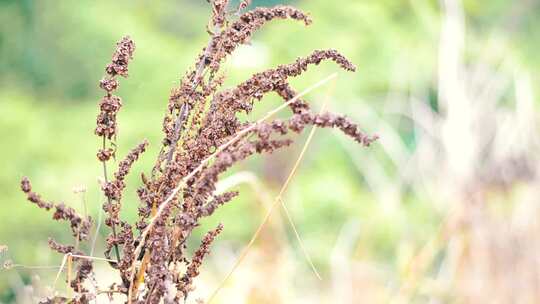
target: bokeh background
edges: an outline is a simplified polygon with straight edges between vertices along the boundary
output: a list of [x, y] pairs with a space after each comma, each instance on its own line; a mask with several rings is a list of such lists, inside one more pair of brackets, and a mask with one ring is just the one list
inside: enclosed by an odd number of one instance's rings
[[[329, 94], [329, 108], [349, 115], [367, 131], [379, 134], [380, 140], [370, 148], [361, 148], [338, 132], [318, 130], [299, 171], [283, 198], [322, 280], [316, 278], [282, 211], [276, 212], [253, 249], [216, 298], [217, 303], [540, 303], [539, 145], [537, 103], [540, 74], [540, 2], [533, 0], [406, 0], [340, 0], [256, 1], [252, 5], [293, 4], [310, 13], [315, 22], [309, 28], [291, 21], [275, 21], [256, 34], [250, 46], [239, 49], [228, 62], [226, 87], [236, 84], [253, 73], [310, 53], [312, 49], [337, 48], [359, 67], [355, 74], [340, 72], [336, 82], [320, 88], [308, 95], [316, 109]], [[143, 138], [150, 140], [151, 148], [134, 167], [124, 204], [123, 217], [136, 218], [138, 172], [149, 171], [161, 140], [161, 121], [170, 89], [175, 85], [208, 39], [205, 29], [210, 9], [205, 0], [117, 1], [61, 1], [1, 0], [0, 9], [0, 243], [10, 247], [0, 258], [1, 262], [12, 261], [16, 267], [0, 271], [0, 303], [32, 303], [49, 292], [62, 257], [46, 248], [47, 237], [70, 240], [65, 224], [51, 221], [49, 215], [26, 202], [19, 190], [20, 177], [29, 176], [36, 190], [49, 200], [62, 201], [80, 210], [83, 200], [96, 218], [102, 199], [97, 182], [101, 173], [95, 154], [99, 143], [93, 132], [100, 92], [96, 87], [118, 39], [128, 33], [138, 44], [128, 80], [122, 80], [119, 92], [125, 103], [119, 117], [119, 150], [121, 154]], [[237, 165], [228, 180], [242, 195], [205, 222], [193, 239], [194, 247], [205, 229], [221, 221], [225, 226], [197, 282], [196, 295], [206, 299], [221, 282], [256, 229], [288, 173], [305, 139], [306, 133], [287, 151]], [[338, 70], [332, 63], [313, 68], [292, 83], [300, 90]], [[258, 104], [253, 119], [281, 102], [271, 95]], [[98, 262], [97, 274], [102, 282], [113, 282], [105, 267]], [[95, 255], [99, 256], [106, 229], [100, 229]], [[64, 282], [54, 286], [59, 293], [66, 291]]]

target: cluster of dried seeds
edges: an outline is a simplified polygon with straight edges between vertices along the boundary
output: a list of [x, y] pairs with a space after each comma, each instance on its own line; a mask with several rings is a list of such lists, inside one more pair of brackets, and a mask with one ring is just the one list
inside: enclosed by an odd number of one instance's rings
[[[194, 280], [198, 275], [213, 242], [223, 228], [221, 224], [206, 234], [200, 246], [191, 257], [187, 253], [188, 240], [202, 218], [211, 216], [216, 209], [235, 198], [239, 193], [235, 191], [216, 194], [216, 185], [221, 175], [237, 163], [255, 154], [267, 154], [291, 145], [290, 132], [300, 133], [307, 125], [338, 129], [362, 145], [368, 146], [377, 138], [364, 134], [358, 125], [342, 115], [327, 113], [313, 113], [307, 101], [299, 99], [289, 104], [292, 114], [288, 119], [263, 122], [240, 119], [239, 114], [252, 112], [255, 101], [259, 101], [267, 94], [273, 92], [287, 102], [297, 95], [289, 82], [290, 78], [299, 76], [311, 66], [330, 59], [345, 71], [355, 71], [355, 66], [336, 50], [319, 50], [294, 62], [258, 73], [233, 88], [220, 90], [225, 76], [220, 73], [222, 61], [240, 45], [247, 43], [255, 31], [273, 19], [294, 19], [309, 25], [312, 21], [305, 13], [293, 7], [281, 6], [270, 8], [258, 8], [242, 13], [252, 1], [242, 0], [235, 10], [229, 11], [229, 0], [209, 0], [213, 9], [209, 25], [210, 41], [198, 57], [194, 65], [180, 81], [180, 85], [172, 90], [163, 124], [164, 138], [161, 149], [150, 176], [141, 175], [142, 185], [137, 191], [139, 199], [138, 219], [134, 226], [140, 231], [136, 236], [131, 225], [120, 218], [122, 194], [126, 186], [125, 178], [133, 164], [146, 149], [148, 144], [145, 140], [130, 151], [120, 163], [112, 181], [107, 177], [107, 162], [116, 155], [117, 114], [123, 104], [120, 97], [111, 94], [119, 87], [117, 76], [127, 77], [129, 63], [136, 47], [130, 37], [125, 37], [118, 43], [111, 62], [106, 68], [107, 76], [101, 80], [99, 85], [106, 93], [100, 103], [95, 134], [103, 139], [103, 144], [96, 157], [103, 164], [104, 178], [102, 189], [107, 201], [102, 205], [107, 215], [104, 223], [112, 230], [107, 238], [105, 256], [112, 260], [111, 251], [115, 252], [115, 261], [109, 264], [119, 272], [119, 281], [106, 292], [110, 297], [114, 293], [124, 294], [126, 303], [182, 303], [195, 288]], [[88, 238], [91, 219], [81, 217], [70, 207], [45, 201], [32, 190], [29, 180], [24, 178], [20, 184], [29, 201], [46, 210], [55, 208], [54, 219], [69, 221], [74, 235], [80, 242]], [[97, 296], [84, 288], [84, 281], [92, 276], [92, 264], [88, 259], [73, 259], [77, 266], [77, 274], [70, 284], [77, 293], [72, 300], [57, 296], [43, 303], [88, 303]], [[63, 254], [85, 255], [75, 245], [61, 245], [52, 239], [48, 242], [52, 249]]]
[[[27, 177], [23, 177], [21, 181], [21, 190], [27, 195], [27, 200], [35, 204], [42, 209], [49, 210], [54, 208], [54, 212], [52, 218], [55, 220], [61, 220], [68, 221], [77, 244], [81, 241], [88, 240], [93, 222], [92, 217], [79, 215], [73, 208], [67, 206], [63, 203], [56, 204], [51, 202], [47, 202], [42, 199], [40, 195], [32, 191], [31, 183]], [[81, 297], [90, 300], [94, 298], [94, 295], [88, 294], [88, 290], [83, 285], [86, 280], [93, 271], [92, 261], [74, 258], [73, 260], [77, 265], [75, 277], [69, 283], [70, 285], [77, 294], [77, 298]], [[51, 249], [62, 254], [81, 255], [85, 254], [76, 247], [78, 246], [70, 245], [64, 245], [59, 243], [53, 239], [49, 237], [48, 244]], [[87, 302], [76, 302], [79, 303], [89, 303]]]
[[27, 200], [35, 204], [40, 208], [47, 210], [54, 209], [55, 210], [52, 217], [55, 220], [64, 220], [70, 222], [70, 226], [74, 237], [81, 241], [87, 240], [89, 236], [92, 223], [92, 217], [84, 217], [80, 215], [72, 208], [67, 206], [63, 203], [56, 204], [52, 202], [47, 202], [42, 199], [40, 195], [32, 191], [31, 183], [27, 177], [23, 177], [21, 181], [21, 190], [27, 195]]

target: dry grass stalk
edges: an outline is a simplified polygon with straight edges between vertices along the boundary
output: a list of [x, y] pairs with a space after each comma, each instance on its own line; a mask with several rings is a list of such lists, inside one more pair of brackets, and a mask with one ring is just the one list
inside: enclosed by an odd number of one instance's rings
[[[282, 200], [282, 197], [288, 187], [289, 184], [297, 170], [306, 152], [308, 147], [314, 136], [317, 127], [313, 127], [303, 147], [292, 168], [274, 201], [267, 212], [263, 220], [242, 252], [231, 269], [221, 283], [212, 294], [207, 302], [210, 303], [216, 297], [220, 289], [223, 287], [245, 258], [260, 234], [262, 230], [270, 218], [277, 204], [281, 204], [286, 212], [288, 218], [292, 224], [292, 220]], [[310, 265], [320, 280], [320, 276], [313, 265], [310, 258], [309, 261]], [[297, 239], [301, 240], [296, 229], [294, 229]], [[303, 246], [301, 247], [305, 250]]]

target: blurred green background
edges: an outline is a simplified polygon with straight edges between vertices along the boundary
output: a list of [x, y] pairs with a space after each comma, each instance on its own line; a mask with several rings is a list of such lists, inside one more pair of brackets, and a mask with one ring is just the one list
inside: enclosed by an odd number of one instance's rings
[[[307, 249], [325, 280], [316, 282], [287, 222], [271, 225], [269, 232], [257, 246], [262, 260], [242, 265], [252, 273], [238, 273], [228, 288], [238, 303], [348, 303], [409, 302], [466, 303], [483, 298], [473, 291], [500, 284], [463, 273], [465, 283], [439, 284], [438, 278], [449, 267], [460, 273], [461, 268], [448, 266], [457, 242], [464, 248], [457, 256], [468, 256], [473, 247], [462, 234], [475, 223], [506, 224], [513, 241], [501, 241], [503, 247], [518, 243], [524, 251], [537, 236], [535, 216], [518, 229], [513, 221], [523, 213], [533, 216], [536, 212], [534, 199], [536, 186], [537, 103], [533, 97], [540, 79], [540, 4], [536, 1], [431, 1], [427, 0], [333, 1], [256, 1], [253, 6], [292, 4], [308, 12], [315, 22], [309, 28], [292, 21], [274, 21], [254, 36], [252, 43], [227, 63], [228, 87], [263, 69], [294, 61], [315, 49], [336, 48], [359, 67], [356, 73], [341, 72], [332, 91], [326, 85], [309, 95], [317, 109], [327, 93], [331, 93], [330, 110], [348, 114], [367, 131], [381, 135], [381, 141], [366, 149], [354, 144], [338, 132], [319, 130], [285, 199]], [[100, 91], [97, 86], [118, 39], [128, 33], [138, 45], [127, 78], [123, 79], [118, 93], [125, 102], [119, 116], [119, 151], [121, 155], [145, 137], [152, 145], [132, 171], [123, 210], [124, 217], [134, 219], [138, 202], [135, 194], [139, 171], [148, 172], [157, 154], [161, 137], [161, 121], [170, 91], [193, 62], [208, 37], [205, 30], [210, 9], [205, 1], [57, 1], [1, 0], [0, 5], [0, 242], [10, 248], [0, 259], [23, 265], [59, 265], [62, 257], [47, 250], [47, 236], [69, 241], [68, 228], [26, 201], [18, 188], [21, 176], [29, 176], [35, 190], [47, 199], [81, 208], [82, 195], [73, 192], [74, 187], [86, 187], [84, 199], [95, 216], [102, 201], [98, 185], [101, 170], [95, 156], [100, 141], [93, 134]], [[264, 216], [264, 206], [256, 202], [258, 191], [240, 184], [241, 196], [205, 222], [194, 241], [195, 245], [206, 228], [223, 221], [225, 227], [199, 286], [205, 298], [223, 277]], [[305, 133], [292, 148], [267, 158], [248, 161], [235, 168], [235, 172], [248, 172], [270, 196], [275, 195], [300, 150]], [[41, 270], [19, 267], [0, 271], [0, 303], [29, 302], [28, 289], [37, 273], [43, 286], [49, 285], [56, 269]], [[261, 286], [238, 283], [249, 278], [264, 285], [267, 264], [296, 270], [287, 272], [286, 283], [277, 279], [275, 291], [259, 291]], [[292, 82], [300, 90], [338, 70], [334, 64], [324, 63]], [[273, 95], [261, 101], [251, 119], [280, 103]], [[501, 292], [500, 303], [534, 303], [516, 297], [516, 291]], [[469, 215], [470, 206], [496, 206], [495, 211], [482, 209], [480, 222], [476, 211]], [[523, 257], [511, 250], [510, 257], [496, 262], [512, 264]], [[411, 265], [424, 258], [425, 249], [429, 258], [417, 272]], [[523, 269], [538, 271], [536, 262]], [[497, 248], [485, 251], [498, 255], [503, 249]], [[444, 233], [447, 226], [464, 228]], [[102, 229], [98, 244], [108, 232]], [[515, 278], [523, 275], [513, 266]], [[534, 294], [538, 285], [526, 290]]]

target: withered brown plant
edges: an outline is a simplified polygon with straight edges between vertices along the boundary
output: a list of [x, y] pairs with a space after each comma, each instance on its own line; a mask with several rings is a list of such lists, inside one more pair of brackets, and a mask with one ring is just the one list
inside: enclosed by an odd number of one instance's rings
[[[118, 76], [127, 77], [129, 64], [135, 52], [135, 43], [127, 36], [118, 42], [110, 64], [105, 69], [106, 75], [98, 85], [106, 92], [100, 101], [95, 134], [103, 140], [96, 156], [103, 166], [104, 180], [101, 187], [105, 197], [103, 208], [106, 214], [105, 224], [110, 228], [104, 255], [118, 275], [118, 282], [106, 288], [93, 280], [92, 260], [79, 249], [79, 242], [87, 241], [93, 221], [90, 217], [80, 215], [70, 207], [45, 201], [33, 191], [29, 180], [25, 177], [21, 182], [21, 188], [29, 201], [46, 210], [54, 209], [53, 219], [69, 221], [73, 235], [76, 239], [75, 245], [64, 245], [49, 239], [51, 249], [69, 257], [69, 263], [76, 265], [76, 275], [68, 282], [75, 294], [70, 298], [55, 296], [45, 299], [43, 303], [89, 303], [100, 293], [124, 295], [126, 303], [183, 303], [195, 287], [194, 282], [213, 241], [224, 228], [221, 224], [205, 235], [199, 247], [191, 257], [186, 253], [187, 241], [202, 218], [210, 216], [221, 206], [231, 201], [239, 193], [235, 191], [216, 194], [216, 185], [221, 175], [238, 162], [258, 153], [269, 153], [290, 145], [293, 140], [287, 135], [300, 132], [307, 126], [336, 128], [366, 147], [377, 138], [365, 135], [357, 125], [344, 116], [326, 112], [319, 114], [313, 113], [308, 102], [299, 98], [297, 93], [289, 83], [289, 78], [299, 76], [310, 66], [329, 59], [346, 71], [355, 71], [355, 66], [335, 50], [318, 50], [294, 62], [258, 73], [233, 88], [221, 88], [225, 77], [221, 70], [222, 62], [239, 46], [248, 42], [255, 31], [274, 19], [293, 19], [308, 25], [312, 22], [309, 16], [294, 7], [278, 6], [271, 8], [257, 8], [243, 13], [250, 1], [241, 1], [238, 7], [232, 10], [227, 0], [212, 0], [212, 13], [207, 29], [211, 39], [199, 55], [194, 65], [182, 78], [178, 87], [172, 89], [163, 123], [163, 142], [155, 164], [148, 174], [141, 174], [141, 185], [137, 191], [139, 199], [138, 220], [131, 224], [121, 219], [122, 195], [125, 188], [125, 178], [133, 164], [147, 148], [147, 140], [134, 147], [118, 164], [113, 175], [109, 177], [110, 159], [116, 157], [117, 114], [122, 105], [121, 97], [112, 94], [119, 86]], [[292, 113], [286, 120], [258, 121], [240, 120], [238, 114], [251, 112], [256, 101], [273, 91], [286, 102]]]

